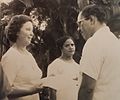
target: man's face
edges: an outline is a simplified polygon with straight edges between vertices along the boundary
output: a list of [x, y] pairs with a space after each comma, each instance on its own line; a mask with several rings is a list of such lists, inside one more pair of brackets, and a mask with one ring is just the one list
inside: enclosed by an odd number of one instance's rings
[[90, 19], [86, 18], [85, 17], [80, 14], [82, 13], [79, 13], [77, 21], [78, 25], [78, 29], [81, 30], [81, 33], [84, 39], [87, 40], [89, 37], [90, 39], [91, 34], [90, 36], [91, 32], [91, 25], [90, 21], [91, 23]]

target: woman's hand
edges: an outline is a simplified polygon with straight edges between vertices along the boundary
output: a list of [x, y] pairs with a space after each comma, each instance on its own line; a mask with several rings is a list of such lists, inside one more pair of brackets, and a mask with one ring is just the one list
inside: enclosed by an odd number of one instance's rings
[[34, 93], [38, 93], [42, 90], [43, 86], [42, 82], [41, 84], [37, 85], [32, 88], [31, 88]]

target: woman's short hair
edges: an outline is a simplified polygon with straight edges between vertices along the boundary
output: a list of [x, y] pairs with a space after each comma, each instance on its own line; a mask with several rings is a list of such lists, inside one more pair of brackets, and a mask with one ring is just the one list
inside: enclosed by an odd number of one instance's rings
[[64, 44], [67, 39], [72, 39], [74, 41], [72, 37], [68, 35], [64, 35], [66, 36], [61, 37], [56, 41], [57, 47], [61, 50], [62, 49]]
[[22, 15], [17, 15], [13, 16], [6, 27], [6, 31], [5, 31], [9, 40], [14, 43], [15, 41], [16, 43], [17, 38], [17, 34], [20, 30], [23, 24], [29, 21], [32, 22], [31, 18], [29, 16], [25, 15], [24, 15], [20, 14]]

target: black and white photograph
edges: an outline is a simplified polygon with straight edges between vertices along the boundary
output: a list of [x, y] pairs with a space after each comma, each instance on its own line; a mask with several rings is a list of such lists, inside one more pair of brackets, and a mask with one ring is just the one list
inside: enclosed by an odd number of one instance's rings
[[120, 0], [0, 0], [0, 100], [120, 100]]

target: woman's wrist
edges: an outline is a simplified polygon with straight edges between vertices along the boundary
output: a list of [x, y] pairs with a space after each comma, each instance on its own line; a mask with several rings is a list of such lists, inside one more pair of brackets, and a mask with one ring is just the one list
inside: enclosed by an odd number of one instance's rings
[[36, 85], [38, 86], [34, 86], [32, 89], [33, 93], [39, 93], [41, 91], [42, 87], [41, 85]]

